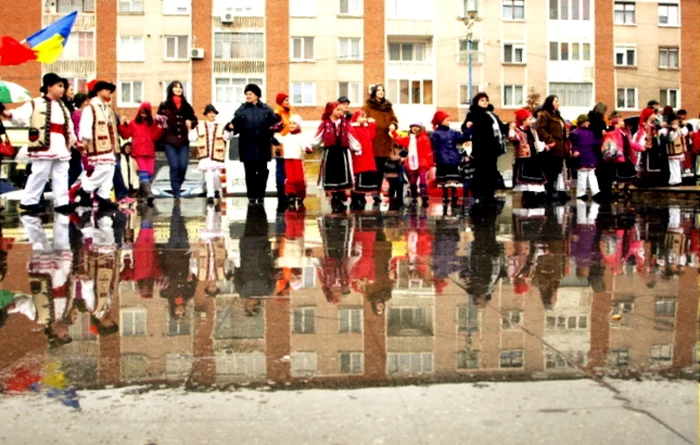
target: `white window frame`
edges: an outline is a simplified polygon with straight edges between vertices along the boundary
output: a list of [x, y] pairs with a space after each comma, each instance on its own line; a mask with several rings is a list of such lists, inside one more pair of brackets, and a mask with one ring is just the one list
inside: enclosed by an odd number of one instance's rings
[[522, 325], [523, 321], [524, 313], [520, 310], [508, 310], [504, 311], [501, 322], [501, 327], [505, 330], [509, 330], [514, 329]]
[[[339, 333], [343, 334], [362, 333], [363, 329], [363, 314], [361, 308], [356, 308], [349, 307], [345, 308], [339, 308], [338, 331]], [[358, 326], [354, 326], [352, 314], [354, 313], [359, 313], [359, 317]], [[347, 318], [347, 330], [343, 330], [342, 322], [343, 323], [343, 318]]]
[[314, 376], [318, 371], [318, 353], [314, 351], [298, 351], [290, 353], [291, 363], [291, 371], [293, 377], [301, 377]]
[[426, 20], [426, 13], [429, 7], [427, 3], [422, 0], [385, 0], [386, 8], [385, 13], [387, 18], [391, 19], [408, 20]]
[[[117, 93], [118, 105], [122, 108], [138, 108], [145, 100], [145, 82], [138, 80], [120, 80], [118, 84]], [[123, 100], [122, 91], [125, 85], [130, 85], [130, 100], [127, 101]], [[137, 84], [141, 84], [141, 97], [140, 101], [135, 100], [134, 93], [134, 86]]]
[[[400, 79], [389, 79], [388, 82], [387, 94], [393, 98], [392, 103], [400, 105], [434, 105], [436, 100], [435, 97], [435, 79], [415, 78], [402, 78]], [[420, 98], [420, 102], [414, 102], [413, 100], [412, 87], [414, 82], [420, 82], [419, 86], [420, 90], [419, 94]], [[409, 91], [408, 96], [408, 102], [403, 102], [401, 99], [401, 82], [407, 82], [407, 87]], [[426, 82], [431, 82], [431, 98], [430, 102], [426, 102], [426, 90], [425, 86]]]
[[[338, 81], [337, 97], [345, 95], [351, 102], [351, 104], [360, 104], [363, 99], [363, 87], [361, 82], [353, 81]], [[341, 91], [341, 84], [347, 84], [347, 93], [344, 95]]]
[[[621, 110], [636, 110], [638, 102], [638, 88], [621, 87], [616, 88], [616, 109]], [[629, 93], [633, 91], [633, 103], [629, 103]], [[621, 91], [625, 96], [621, 104], [620, 100], [620, 95]]]
[[[96, 8], [95, 4], [97, 0], [58, 0], [55, 2], [56, 8], [56, 13], [61, 14], [68, 14], [72, 12], [77, 11], [80, 13], [87, 13], [94, 14]], [[80, 5], [79, 9], [74, 7], [76, 3]], [[85, 7], [89, 5], [92, 7]], [[63, 7], [67, 5], [67, 8]]]
[[[502, 108], [519, 108], [525, 105], [527, 97], [527, 90], [525, 85], [503, 85], [502, 92]], [[506, 90], [510, 87], [512, 96], [515, 98], [516, 94], [515, 95], [517, 87], [521, 88], [522, 100], [520, 103], [515, 102], [511, 104], [506, 104]]]
[[[254, 83], [260, 87], [262, 91], [265, 91], [264, 82], [264, 77], [248, 77], [228, 76], [216, 75], [213, 80], [212, 103], [217, 104], [234, 104], [241, 103], [244, 99], [244, 89], [247, 84]], [[219, 89], [224, 89], [224, 88], [233, 90], [229, 92], [224, 92], [224, 95], [231, 94], [231, 100], [219, 100]], [[229, 84], [218, 83], [216, 81], [227, 81]]]
[[[525, 364], [525, 353], [524, 349], [515, 349], [511, 350], [504, 350], [500, 351], [499, 356], [499, 368], [504, 369], [523, 369]], [[509, 366], [514, 362], [513, 358], [517, 358], [518, 355], [520, 359], [520, 366]], [[504, 358], [508, 358], [507, 362], [508, 366], [504, 366]], [[509, 357], [512, 355], [514, 357]]]
[[614, 366], [619, 367], [624, 367], [629, 366], [630, 354], [629, 349], [625, 348], [626, 349], [614, 349], [610, 351], [609, 359], [609, 363]]
[[[661, 106], [667, 106], [667, 105], [671, 106], [675, 109], [679, 108], [681, 101], [681, 93], [680, 89], [676, 88], [663, 88], [659, 90], [659, 101], [661, 104]], [[675, 102], [670, 100], [671, 93], [675, 93], [676, 98]], [[662, 99], [666, 96], [665, 100]]]
[[[458, 53], [458, 63], [461, 65], [468, 65], [469, 44], [468, 39], [458, 39], [457, 43], [458, 47], [457, 49]], [[479, 64], [483, 63], [483, 58], [481, 50], [480, 52], [481, 44], [480, 40], [476, 39], [472, 39], [471, 44], [472, 61], [472, 65]], [[461, 46], [464, 45], [464, 48]]]
[[[192, 95], [191, 82], [189, 81], [185, 81], [179, 80], [182, 84], [185, 97], [191, 103], [192, 99]], [[168, 85], [173, 81], [161, 81], [162, 95], [162, 101], [165, 101], [167, 94], [167, 89]]]
[[[68, 60], [93, 60], [96, 56], [96, 35], [94, 31], [72, 31], [70, 35], [62, 56], [63, 59]], [[91, 42], [90, 55], [86, 56], [81, 56], [80, 53], [81, 47], [84, 42], [82, 42], [81, 36], [86, 36], [91, 34]]]
[[[292, 36], [290, 44], [290, 61], [295, 62], [315, 62], [315, 38], [311, 36]], [[300, 57], [295, 57], [294, 53], [295, 51], [295, 45], [298, 40], [300, 47]], [[310, 41], [311, 51], [312, 54], [310, 58], [305, 57], [306, 50]]]
[[[655, 302], [655, 315], [658, 317], [671, 317], [676, 315], [678, 306], [677, 302], [677, 298], [673, 297], [658, 297]], [[672, 312], [667, 309], [672, 308], [673, 310]], [[662, 309], [661, 311], [658, 309]]]
[[[139, 307], [134, 307], [130, 308], [122, 308], [120, 311], [120, 335], [123, 337], [143, 337], [148, 335], [148, 312], [145, 308]], [[136, 314], [143, 314], [144, 319], [143, 326], [143, 333], [138, 333], [135, 329], [128, 333], [124, 331], [126, 327], [125, 319], [127, 316], [134, 317], [132, 325], [136, 328], [135, 318]]]
[[[118, 0], [118, 10], [119, 14], [144, 14], [144, 0]], [[135, 8], [136, 5], [140, 5], [140, 7]], [[128, 6], [125, 9], [124, 6]]]
[[650, 351], [650, 359], [655, 362], [663, 363], [667, 363], [672, 362], [674, 349], [672, 344], [656, 344], [658, 345], [653, 345]]
[[[681, 16], [680, 15], [680, 4], [676, 3], [658, 3], [658, 27], [680, 27]], [[662, 23], [662, 12], [665, 7], [666, 11], [665, 17], [668, 19], [670, 10], [669, 8], [675, 8], [676, 14], [676, 19], [675, 23]]]
[[[526, 44], [523, 42], [505, 42], [502, 44], [501, 51], [502, 63], [506, 65], [523, 65], [527, 63], [527, 55]], [[518, 49], [522, 51], [522, 61], [516, 61], [516, 54]], [[507, 47], [510, 47], [510, 51], [511, 61], [506, 61], [506, 53]]]
[[[680, 48], [676, 47], [669, 47], [665, 46], [663, 47], [659, 47], [659, 65], [658, 63], [660, 69], [665, 69], [676, 70], [680, 69]], [[670, 55], [674, 50], [676, 54], [676, 66], [671, 66], [670, 63], [663, 64], [664, 57], [662, 53], [664, 52], [668, 53], [666, 55], [667, 62], [671, 60]]]
[[[432, 352], [426, 353], [417, 352], [415, 353], [388, 353], [386, 362], [387, 372], [389, 375], [410, 373], [411, 375], [420, 374], [430, 374], [434, 373], [434, 355]], [[410, 367], [415, 361], [416, 358], [419, 363], [420, 370], [416, 372], [410, 369]], [[409, 365], [409, 369], [407, 371], [403, 365]], [[395, 362], [396, 367], [392, 371]]]
[[235, 17], [265, 17], [265, 2], [261, 0], [214, 0], [214, 10], [217, 15], [231, 14]]
[[[164, 61], [189, 61], [190, 49], [189, 40], [189, 36], [185, 35], [170, 35], [164, 37]], [[174, 40], [175, 56], [179, 53], [180, 47], [180, 43], [183, 38], [185, 39], [185, 57], [169, 57], [168, 52], [168, 40]]]
[[[390, 63], [399, 63], [403, 62], [418, 63], [429, 63], [428, 48], [428, 44], [425, 42], [388, 42], [387, 49], [388, 55], [386, 60]], [[392, 45], [398, 45], [399, 53], [399, 60], [390, 59]], [[403, 59], [403, 49], [404, 45], [411, 45], [411, 59]], [[417, 60], [417, 55], [419, 54], [420, 48], [422, 48], [422, 60]]]
[[[337, 0], [338, 2], [338, 15], [342, 16], [357, 17], [361, 17], [363, 14], [363, 0]], [[348, 7], [346, 12], [342, 12], [342, 2], [347, 1]], [[353, 5], [356, 8], [352, 8]]]
[[[214, 50], [213, 55], [215, 60], [265, 60], [265, 37], [263, 32], [241, 32], [219, 31], [214, 32]], [[253, 53], [258, 51], [256, 48], [251, 54], [253, 57], [233, 57], [231, 49], [235, 42], [236, 36], [255, 36], [260, 39], [261, 39], [262, 47], [258, 57]], [[221, 38], [221, 57], [217, 57], [216, 53], [217, 35]], [[241, 46], [250, 45], [250, 42], [246, 42], [243, 38], [239, 43]], [[228, 37], [229, 42], [225, 42], [223, 37]], [[227, 45], [229, 50], [229, 52], [225, 51]]]
[[[595, 94], [593, 82], [550, 82], [547, 84], [548, 94], [558, 95], [562, 103], [561, 107], [591, 108], [593, 107]], [[590, 87], [590, 93], [585, 96], [587, 102], [584, 104], [579, 104], [573, 105], [568, 103], [569, 95], [577, 95], [581, 93], [580, 97], [584, 97], [580, 91], [570, 92], [572, 91], [557, 91], [556, 88], [552, 88], [552, 85], [563, 86], [560, 88], [568, 88], [572, 86], [580, 86], [578, 87], [585, 86]]]
[[[567, 0], [566, 17], [562, 19], [562, 12], [565, 8], [562, 8], [562, 0], [548, 0], [549, 4], [547, 7], [549, 11], [549, 20], [556, 21], [590, 21], [591, 13], [591, 4], [596, 0]], [[578, 18], [574, 18], [574, 10], [578, 8]], [[553, 14], [554, 11], [552, 7], [554, 2], [556, 5], [556, 14]], [[586, 12], [584, 5], [588, 4], [588, 9]]]
[[299, 18], [311, 18], [317, 16], [317, 0], [290, 0], [289, 13], [290, 11], [290, 17]]
[[463, 18], [468, 18], [468, 12], [471, 8], [476, 11], [478, 16], [479, 8], [479, 0], [458, 0], [459, 13], [458, 17]]
[[[548, 59], [549, 62], [590, 62], [592, 58], [592, 50], [590, 42], [585, 42], [575, 41], [571, 42], [557, 41], [550, 41], [548, 51], [549, 52]], [[564, 44], [568, 45], [568, 58], [565, 60], [562, 59], [562, 45]], [[578, 57], [574, 59], [574, 45], [578, 46]], [[585, 58], [586, 50], [585, 52], [586, 45], [588, 48], [588, 59]], [[552, 52], [552, 45], [556, 45], [556, 52]]]
[[192, 0], [165, 0], [161, 3], [163, 4], [162, 15], [168, 16], [169, 15], [190, 15], [192, 10]]
[[[525, 21], [527, 17], [526, 12], [525, 0], [501, 0], [501, 17], [502, 21]], [[522, 17], [516, 18], [516, 9], [522, 9]], [[510, 17], [506, 17], [506, 7], [510, 8], [511, 12]]]
[[[636, 3], [632, 1], [615, 1], [613, 5], [613, 24], [620, 26], [636, 26]], [[618, 10], [618, 6], [622, 6], [622, 14], [623, 20], [618, 22], [617, 18]], [[633, 20], [631, 22], [627, 22], [627, 13], [632, 12], [633, 16]], [[631, 10], [627, 9], [631, 7]]]
[[[292, 315], [292, 332], [299, 335], [314, 334], [316, 333], [316, 323], [315, 316], [316, 314], [315, 307], [299, 307], [293, 308]], [[301, 317], [301, 331], [295, 331], [296, 321], [298, 316]], [[313, 323], [311, 326], [307, 326], [307, 319], [313, 319]]]
[[[117, 50], [117, 60], [120, 62], [145, 62], [145, 41], [144, 36], [119, 36], [119, 40]], [[128, 42], [128, 48], [124, 48], [124, 42]], [[136, 47], [138, 42], [140, 42], [140, 48]]]
[[[338, 61], [363, 61], [363, 39], [358, 37], [339, 37], [338, 40]], [[357, 42], [357, 54], [352, 54], [352, 46], [355, 41]], [[344, 46], [348, 50], [346, 55], [343, 55]]]
[[[632, 68], [637, 67], [638, 59], [638, 51], [636, 45], [631, 45], [627, 44], [623, 45], [615, 45], [614, 56], [614, 67], [623, 67]], [[634, 63], [629, 65], [629, 57], [628, 53], [630, 50], [634, 52]], [[617, 64], [617, 56], [622, 53], [624, 58], [624, 64]]]
[[[459, 106], [464, 107], [469, 106], [473, 97], [469, 97], [469, 85], [466, 83], [458, 84], [459, 96]], [[474, 95], [482, 91], [482, 90], [480, 85], [472, 84], [472, 95]]]
[[[457, 351], [456, 358], [456, 370], [463, 370], [478, 369], [480, 364], [479, 355], [479, 351], [473, 351], [469, 352], [465, 350]], [[460, 366], [461, 359], [465, 361], [466, 366]]]
[[[338, 355], [338, 369], [340, 374], [347, 375], [358, 375], [364, 373], [364, 367], [363, 352], [340, 352]], [[345, 355], [349, 360], [349, 371], [343, 371], [342, 362]]]

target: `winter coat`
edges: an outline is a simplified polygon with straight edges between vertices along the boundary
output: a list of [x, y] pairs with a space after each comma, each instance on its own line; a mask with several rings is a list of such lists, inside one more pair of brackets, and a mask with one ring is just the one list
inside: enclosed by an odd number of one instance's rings
[[441, 165], [459, 165], [462, 157], [459, 146], [468, 140], [468, 136], [463, 133], [453, 130], [446, 126], [441, 125], [435, 130], [431, 136], [431, 140], [434, 157], [436, 164]]
[[379, 157], [391, 157], [393, 146], [393, 141], [389, 135], [389, 126], [392, 124], [398, 126], [398, 120], [393, 110], [392, 104], [387, 100], [380, 101], [376, 99], [368, 98], [363, 108], [367, 118], [373, 118], [376, 122], [376, 133], [373, 139], [374, 156]]
[[[119, 126], [119, 133], [122, 138], [127, 139], [132, 139], [132, 156], [137, 157], [155, 158], [155, 143], [162, 137], [164, 130], [154, 122], [153, 125], [148, 125], [146, 121], [138, 124], [135, 119]], [[151, 113], [151, 106], [147, 103], [143, 103], [137, 113], [137, 117], [143, 109]]]
[[578, 168], [596, 168], [598, 160], [597, 152], [600, 148], [601, 140], [597, 139], [594, 132], [590, 129], [579, 127], [570, 134], [573, 154], [578, 153]]
[[[566, 139], [566, 124], [559, 114], [555, 114], [544, 109], [538, 116], [536, 128], [540, 139], [548, 146], [550, 154], [560, 158], [564, 158], [566, 154], [566, 149], [565, 145]], [[552, 142], [554, 146], [549, 147]]]
[[[430, 136], [424, 130], [416, 136], [410, 134], [404, 137], [393, 131], [394, 142], [409, 151], [408, 156], [410, 157], [410, 145], [412, 137], [416, 139], [417, 155], [418, 156], [419, 170], [428, 170], [434, 166], [434, 159]], [[409, 158], [407, 158], [405, 164], [407, 169], [411, 170], [409, 164]]]
[[599, 140], [599, 143], [602, 143], [603, 131], [607, 131], [607, 125], [604, 117], [598, 114], [593, 111], [588, 112], [588, 117], [590, 124], [589, 128], [594, 134], [595, 138]]
[[259, 101], [255, 104], [245, 102], [237, 109], [231, 122], [234, 127], [234, 134], [239, 134], [239, 142], [240, 160], [243, 162], [268, 162], [272, 159], [271, 142], [271, 138], [273, 134], [271, 127], [281, 121], [281, 117], [275, 114], [273, 110], [265, 103]]
[[167, 128], [165, 131], [164, 143], [176, 147], [190, 146], [188, 136], [189, 131], [186, 126], [185, 121], [191, 121], [191, 128], [195, 128], [198, 124], [198, 120], [191, 105], [183, 101], [179, 111], [174, 104], [165, 102], [161, 103], [158, 109], [157, 114], [165, 116], [167, 120]]
[[493, 120], [487, 112], [493, 113], [494, 107], [489, 104], [488, 108], [483, 108], [476, 104], [472, 104], [470, 109], [462, 125], [462, 131], [466, 132], [468, 122], [472, 122], [471, 130], [472, 149], [472, 153], [477, 169], [484, 164], [491, 165], [495, 165], [497, 157], [504, 153], [505, 147], [505, 143], [508, 133], [508, 125], [505, 124], [494, 114], [502, 137], [500, 142], [495, 133]]
[[138, 189], [140, 183], [137, 164], [133, 156], [122, 153], [118, 153], [116, 156], [120, 165], [120, 170], [125, 186], [130, 190]]
[[160, 267], [158, 259], [158, 253], [156, 249], [155, 236], [154, 229], [142, 227], [139, 231], [138, 237], [134, 245], [133, 253], [134, 255], [134, 273], [132, 277], [133, 281], [140, 281], [148, 279], [157, 279], [162, 277], [163, 273]]
[[376, 123], [368, 123], [363, 125], [353, 122], [351, 125], [352, 133], [361, 145], [361, 151], [359, 155], [354, 151], [352, 156], [353, 170], [354, 174], [358, 174], [376, 171], [376, 165], [374, 157], [374, 151], [372, 141], [375, 137], [376, 133]]
[[292, 159], [303, 160], [306, 153], [313, 152], [311, 147], [312, 143], [311, 138], [306, 134], [300, 132], [295, 134], [288, 133], [284, 136], [280, 133], [275, 136], [275, 139], [284, 147], [283, 158], [286, 159]]
[[607, 132], [605, 138], [612, 138], [619, 147], [624, 150], [623, 152], [625, 157], [634, 165], [636, 165], [638, 161], [638, 152], [642, 152], [644, 150], [642, 146], [633, 140], [633, 138], [628, 134], [626, 130], [620, 129], [614, 129], [611, 131]]

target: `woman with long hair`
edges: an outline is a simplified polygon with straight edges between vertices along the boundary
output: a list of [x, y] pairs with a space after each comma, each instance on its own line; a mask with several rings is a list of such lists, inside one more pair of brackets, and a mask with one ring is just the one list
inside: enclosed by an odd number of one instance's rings
[[168, 85], [167, 90], [166, 100], [160, 104], [157, 114], [164, 116], [167, 122], [167, 127], [165, 132], [164, 145], [166, 155], [170, 169], [170, 179], [173, 196], [177, 205], [181, 196], [181, 187], [184, 182], [189, 162], [189, 153], [190, 149], [188, 135], [189, 131], [197, 125], [198, 121], [193, 109], [185, 97], [182, 82], [174, 81]]
[[548, 197], [554, 201], [559, 201], [568, 200], [568, 195], [563, 191], [557, 190], [557, 183], [558, 175], [562, 173], [564, 166], [564, 160], [566, 156], [566, 149], [565, 144], [567, 137], [567, 133], [566, 124], [559, 111], [560, 101], [556, 95], [550, 95], [546, 99], [543, 105], [541, 113], [539, 113], [536, 127], [539, 137], [546, 145], [546, 150], [543, 154], [543, 167], [547, 181], [546, 186]]

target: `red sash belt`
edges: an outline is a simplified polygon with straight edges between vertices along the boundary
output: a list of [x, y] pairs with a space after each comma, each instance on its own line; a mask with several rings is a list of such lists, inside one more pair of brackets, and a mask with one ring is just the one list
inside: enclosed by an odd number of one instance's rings
[[53, 133], [64, 134], [65, 128], [63, 124], [53, 124], [53, 123], [49, 125], [49, 129], [50, 133]]

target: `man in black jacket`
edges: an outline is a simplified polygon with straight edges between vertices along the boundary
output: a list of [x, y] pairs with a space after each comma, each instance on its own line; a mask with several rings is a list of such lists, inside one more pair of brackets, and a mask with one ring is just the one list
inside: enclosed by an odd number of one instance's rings
[[241, 105], [235, 113], [232, 121], [227, 125], [227, 129], [239, 135], [240, 159], [244, 164], [247, 195], [250, 205], [263, 204], [269, 172], [268, 165], [272, 158], [272, 148], [271, 141], [274, 131], [273, 126], [282, 120], [268, 105], [260, 101], [261, 91], [258, 85], [250, 84], [245, 87], [246, 102]]

